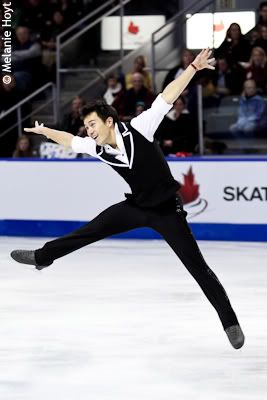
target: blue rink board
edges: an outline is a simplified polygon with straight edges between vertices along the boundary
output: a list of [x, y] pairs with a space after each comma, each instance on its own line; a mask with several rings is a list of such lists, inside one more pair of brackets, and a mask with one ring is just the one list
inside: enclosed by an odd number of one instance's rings
[[[267, 241], [267, 225], [259, 224], [227, 224], [205, 223], [192, 223], [190, 225], [196, 239], [201, 240], [214, 240], [237, 241]], [[0, 220], [0, 235], [5, 236], [17, 236], [40, 237], [56, 237], [64, 235], [80, 227], [89, 221], [57, 221], [25, 220]], [[162, 237], [156, 232], [149, 228], [138, 228], [112, 237], [114, 238], [137, 239], [159, 239]]]

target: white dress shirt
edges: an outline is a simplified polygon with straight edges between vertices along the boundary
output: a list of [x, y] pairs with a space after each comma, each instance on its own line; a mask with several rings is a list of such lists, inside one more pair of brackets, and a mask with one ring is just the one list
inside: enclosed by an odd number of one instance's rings
[[[166, 115], [174, 105], [166, 103], [160, 93], [155, 100], [150, 108], [131, 120], [130, 125], [152, 143], [154, 139], [154, 134], [165, 115]], [[89, 137], [83, 138], [74, 135], [71, 146], [74, 152], [79, 153], [85, 153], [90, 155], [94, 157], [98, 157], [96, 150], [96, 141]], [[124, 144], [123, 139], [118, 129], [117, 123], [115, 126], [117, 149], [112, 148], [110, 145], [106, 144], [103, 147], [106, 153], [114, 155], [116, 159], [128, 165], [129, 165], [129, 161], [126, 153]]]

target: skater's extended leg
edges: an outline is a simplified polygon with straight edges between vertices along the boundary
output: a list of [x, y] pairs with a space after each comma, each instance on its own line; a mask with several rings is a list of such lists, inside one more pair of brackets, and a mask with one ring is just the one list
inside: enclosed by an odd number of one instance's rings
[[[114, 205], [103, 211], [95, 218], [92, 221], [78, 229], [64, 236], [48, 242], [40, 249], [34, 251], [35, 264], [39, 266], [45, 266], [50, 265], [53, 261], [87, 245], [112, 235], [146, 225], [146, 214], [140, 209], [131, 205], [126, 201]], [[11, 253], [13, 258], [20, 262], [24, 262], [16, 258], [16, 252], [21, 250], [17, 250]], [[29, 264], [34, 264], [33, 262], [29, 262]]]
[[204, 259], [186, 221], [184, 212], [181, 208], [178, 212], [171, 212], [164, 215], [153, 216], [150, 221], [150, 226], [159, 232], [174, 251], [197, 282], [217, 312], [224, 328], [233, 346], [236, 348], [242, 347], [244, 339], [241, 332], [236, 341], [231, 341], [228, 329], [234, 326], [239, 327], [238, 321], [235, 312], [233, 310], [226, 292], [217, 277], [207, 264]]

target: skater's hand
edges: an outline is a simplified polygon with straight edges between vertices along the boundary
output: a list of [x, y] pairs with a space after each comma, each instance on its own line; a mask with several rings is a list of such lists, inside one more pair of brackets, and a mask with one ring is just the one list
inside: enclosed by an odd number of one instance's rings
[[210, 58], [212, 52], [213, 51], [208, 48], [207, 49], [203, 49], [197, 56], [193, 62], [192, 64], [196, 67], [197, 70], [201, 70], [206, 68], [209, 69], [213, 70], [216, 68], [212, 65], [215, 63], [215, 58]]
[[44, 134], [44, 129], [43, 131], [44, 125], [43, 123], [39, 124], [38, 121], [35, 121], [35, 127], [31, 128], [24, 128], [24, 131], [27, 132], [39, 134]]

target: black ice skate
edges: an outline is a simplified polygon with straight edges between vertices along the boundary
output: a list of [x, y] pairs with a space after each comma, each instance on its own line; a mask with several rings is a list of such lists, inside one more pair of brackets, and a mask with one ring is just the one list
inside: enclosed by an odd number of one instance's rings
[[240, 326], [238, 325], [233, 325], [226, 329], [225, 330], [225, 331], [232, 346], [236, 349], [238, 349], [242, 347], [245, 341], [245, 337]]
[[16, 261], [20, 263], [31, 265], [34, 265], [37, 270], [41, 270], [51, 265], [53, 263], [51, 263], [44, 265], [38, 265], [36, 261], [35, 255], [35, 251], [33, 250], [15, 250], [10, 253], [11, 257]]

